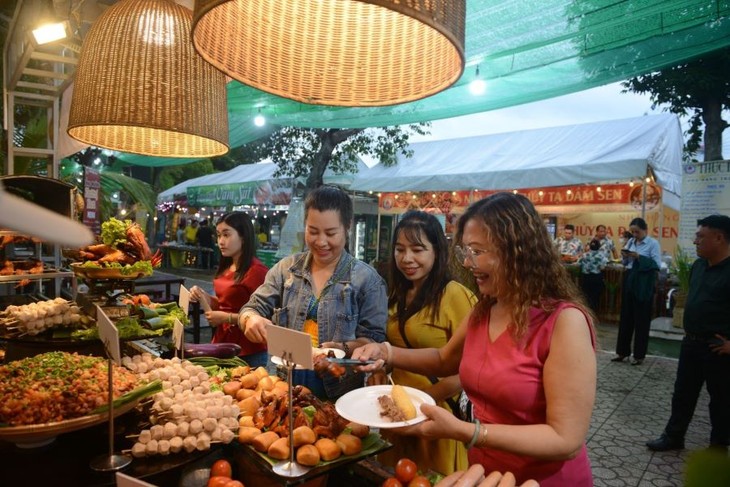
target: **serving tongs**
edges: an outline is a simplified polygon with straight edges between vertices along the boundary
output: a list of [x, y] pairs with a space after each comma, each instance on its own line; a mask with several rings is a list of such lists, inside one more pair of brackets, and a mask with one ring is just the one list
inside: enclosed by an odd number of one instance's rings
[[375, 360], [367, 360], [363, 361], [358, 359], [345, 358], [341, 358], [327, 357], [326, 359], [330, 362], [342, 365], [351, 366], [363, 365], [367, 365], [375, 363]]

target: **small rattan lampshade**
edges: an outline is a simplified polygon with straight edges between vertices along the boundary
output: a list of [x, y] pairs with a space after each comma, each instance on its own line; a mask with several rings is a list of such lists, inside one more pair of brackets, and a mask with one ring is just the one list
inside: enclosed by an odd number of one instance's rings
[[340, 106], [383, 106], [407, 102], [427, 97], [447, 88], [460, 78], [464, 65], [465, 0], [196, 0], [192, 36], [195, 47], [206, 60], [234, 79], [267, 92], [305, 103]]
[[224, 75], [207, 63], [195, 52], [190, 36], [192, 15], [191, 11], [168, 0], [121, 0], [104, 12], [92, 26], [84, 40], [76, 76], [69, 118], [68, 134], [84, 143], [125, 152], [164, 157], [208, 157], [226, 153], [228, 149], [228, 124], [225, 79]]

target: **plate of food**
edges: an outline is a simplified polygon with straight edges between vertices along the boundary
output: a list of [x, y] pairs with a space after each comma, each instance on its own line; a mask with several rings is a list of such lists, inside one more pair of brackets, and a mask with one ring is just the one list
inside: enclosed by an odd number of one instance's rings
[[424, 421], [427, 417], [419, 410], [422, 404], [436, 405], [434, 399], [427, 394], [417, 389], [405, 386], [393, 385], [378, 385], [357, 389], [349, 392], [338, 399], [335, 405], [338, 414], [348, 420], [371, 427], [385, 429], [412, 425]]
[[[34, 448], [44, 446], [54, 441], [58, 435], [75, 431], [93, 426], [107, 421], [109, 416], [108, 410], [101, 413], [88, 415], [61, 421], [40, 424], [0, 427], [0, 440], [2, 440], [14, 443], [20, 448]], [[139, 400], [134, 400], [113, 409], [114, 417], [119, 416], [131, 410], [138, 404]]]
[[[324, 348], [312, 347], [312, 356], [315, 357], [322, 354], [328, 356], [336, 358], [343, 358], [345, 354], [344, 350], [333, 348]], [[276, 365], [284, 365], [283, 361], [281, 357], [272, 355], [270, 360]], [[296, 369], [302, 369], [302, 367], [297, 364]]]
[[148, 276], [152, 274], [152, 267], [149, 263], [149, 269], [145, 269], [143, 264], [141, 266], [139, 262], [133, 265], [104, 267], [100, 265], [84, 263], [74, 263], [70, 264], [72, 271], [78, 276], [90, 279], [109, 279], [132, 280]]

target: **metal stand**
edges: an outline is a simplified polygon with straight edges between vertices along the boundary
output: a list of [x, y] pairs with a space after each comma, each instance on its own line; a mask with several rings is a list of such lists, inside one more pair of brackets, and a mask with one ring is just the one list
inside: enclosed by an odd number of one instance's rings
[[273, 466], [272, 471], [278, 475], [286, 477], [298, 477], [307, 473], [311, 469], [295, 462], [294, 457], [293, 434], [294, 417], [293, 416], [293, 371], [297, 364], [293, 361], [291, 352], [284, 352], [281, 357], [283, 363], [287, 370], [288, 396], [289, 432], [289, 438], [290, 460], [287, 462], [279, 462]]
[[108, 455], [101, 455], [91, 460], [90, 465], [91, 469], [102, 472], [117, 471], [129, 465], [132, 461], [130, 457], [123, 455], [114, 455], [114, 421], [113, 388], [113, 361], [108, 353], [108, 363], [109, 403], [109, 409], [108, 413], [109, 417], [109, 428], [108, 432], [109, 436], [109, 451]]

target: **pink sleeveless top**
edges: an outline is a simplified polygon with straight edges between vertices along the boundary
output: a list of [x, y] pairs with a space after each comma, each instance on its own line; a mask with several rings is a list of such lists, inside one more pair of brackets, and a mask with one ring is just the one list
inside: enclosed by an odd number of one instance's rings
[[[474, 415], [484, 424], [500, 424], [519, 425], [542, 424], [546, 423], [546, 400], [542, 380], [543, 368], [548, 355], [555, 322], [561, 310], [574, 306], [569, 303], [560, 303], [556, 310], [549, 314], [535, 307], [530, 310], [530, 327], [524, 338], [524, 348], [517, 345], [508, 331], [501, 334], [494, 343], [490, 343], [487, 323], [470, 324], [467, 332], [459, 374], [463, 388], [472, 402]], [[470, 464], [481, 463], [487, 471], [510, 471], [515, 474], [519, 485], [529, 479], [536, 479], [542, 487], [581, 487], [594, 485], [585, 443], [577, 457], [567, 461], [545, 461], [487, 448], [471, 448], [468, 453]]]

